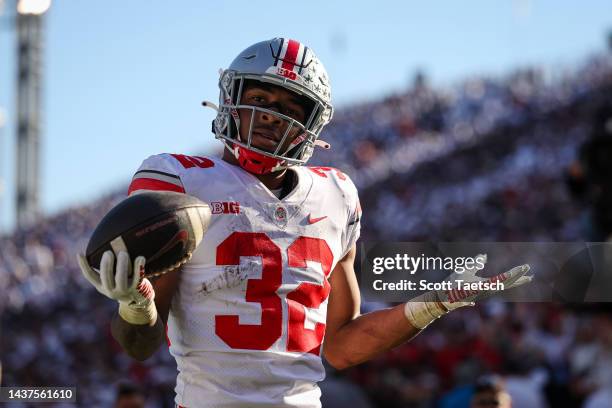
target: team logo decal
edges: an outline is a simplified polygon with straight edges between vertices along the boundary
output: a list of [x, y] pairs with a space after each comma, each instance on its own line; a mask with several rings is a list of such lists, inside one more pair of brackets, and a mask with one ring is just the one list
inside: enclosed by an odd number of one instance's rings
[[277, 202], [273, 203], [268, 203], [264, 204], [264, 213], [269, 221], [277, 226], [282, 229], [286, 228], [289, 224], [289, 221], [293, 219], [301, 210], [301, 207], [298, 205], [287, 203], [282, 203]]
[[307, 61], [308, 47], [294, 40], [284, 40], [283, 38], [277, 50], [271, 50], [276, 61], [272, 67], [268, 68], [267, 72], [271, 72], [289, 79], [293, 81], [301, 81], [302, 79], [303, 70], [309, 65], [310, 60]]
[[282, 223], [286, 223], [287, 219], [287, 212], [285, 208], [281, 206], [278, 206], [275, 211], [274, 215], [277, 221], [281, 222]]
[[277, 70], [277, 74], [278, 74], [284, 77], [288, 78], [292, 80], [297, 80], [297, 74], [294, 72], [290, 70], [280, 67], [278, 67]]

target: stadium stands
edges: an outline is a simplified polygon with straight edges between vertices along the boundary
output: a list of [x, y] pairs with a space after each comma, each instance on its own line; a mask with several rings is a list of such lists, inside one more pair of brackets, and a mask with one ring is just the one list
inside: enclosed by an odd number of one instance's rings
[[[472, 78], [448, 89], [435, 89], [423, 84], [381, 100], [340, 109], [323, 138], [332, 144], [332, 150], [315, 154], [314, 164], [331, 165], [346, 171], [359, 187], [364, 213], [362, 238], [374, 240], [457, 240], [492, 241], [583, 240], [583, 209], [570, 198], [563, 181], [563, 170], [574, 158], [576, 150], [587, 135], [595, 108], [612, 90], [612, 62], [606, 54], [592, 57], [573, 70], [549, 74], [537, 69], [519, 70], [503, 78]], [[346, 380], [363, 388], [373, 407], [428, 407], [439, 402], [440, 407], [487, 372], [504, 375], [509, 390], [515, 399], [535, 397], [551, 406], [576, 407], [612, 388], [612, 319], [609, 313], [587, 312], [555, 304], [506, 304], [492, 300], [473, 309], [457, 312], [437, 321], [415, 340], [375, 360], [343, 372], [327, 374], [336, 383], [325, 390], [345, 389]], [[80, 275], [74, 255], [84, 247], [96, 223], [126, 192], [122, 189], [84, 207], [72, 208], [41, 221], [36, 227], [0, 238], [0, 301], [1, 321], [0, 358], [3, 368], [3, 385], [69, 385], [78, 387], [79, 406], [111, 406], [116, 394], [110, 385], [126, 379], [140, 384], [157, 406], [172, 407], [176, 365], [166, 350], [161, 350], [151, 359], [141, 364], [128, 358], [110, 336], [109, 321], [115, 305], [98, 294]]]

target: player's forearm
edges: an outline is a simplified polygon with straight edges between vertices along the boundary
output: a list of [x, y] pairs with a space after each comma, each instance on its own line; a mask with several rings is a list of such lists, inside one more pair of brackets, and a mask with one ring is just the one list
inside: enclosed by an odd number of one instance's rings
[[376, 311], [362, 315], [344, 325], [334, 333], [328, 333], [325, 338], [324, 353], [326, 360], [337, 369], [343, 369], [366, 361], [381, 353], [393, 348], [407, 341], [420, 332], [420, 330], [411, 325], [406, 318], [404, 312], [404, 304], [395, 307]]
[[116, 312], [111, 322], [111, 332], [113, 336], [119, 343], [129, 356], [137, 360], [144, 361], [154, 353], [163, 342], [165, 333], [163, 324], [160, 318], [157, 318], [154, 324], [137, 325], [128, 323], [124, 320]]

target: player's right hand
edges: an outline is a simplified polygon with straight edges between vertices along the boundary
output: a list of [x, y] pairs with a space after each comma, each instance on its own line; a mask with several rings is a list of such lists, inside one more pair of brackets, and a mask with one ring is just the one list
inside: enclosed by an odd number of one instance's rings
[[123, 251], [118, 253], [116, 265], [114, 252], [109, 250], [104, 253], [101, 260], [99, 272], [90, 266], [84, 254], [78, 254], [78, 263], [85, 278], [95, 287], [97, 291], [111, 299], [118, 301], [120, 305], [119, 313], [124, 320], [134, 324], [147, 324], [156, 318], [154, 299], [155, 295], [153, 288], [149, 280], [143, 276], [146, 261], [144, 257], [140, 256], [136, 258], [133, 265], [127, 252]]

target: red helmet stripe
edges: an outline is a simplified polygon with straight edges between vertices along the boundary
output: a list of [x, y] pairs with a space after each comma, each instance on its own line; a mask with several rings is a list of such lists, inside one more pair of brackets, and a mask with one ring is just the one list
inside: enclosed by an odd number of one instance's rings
[[288, 40], [287, 48], [283, 60], [282, 68], [292, 71], [294, 68], [300, 48], [300, 42], [293, 40]]

